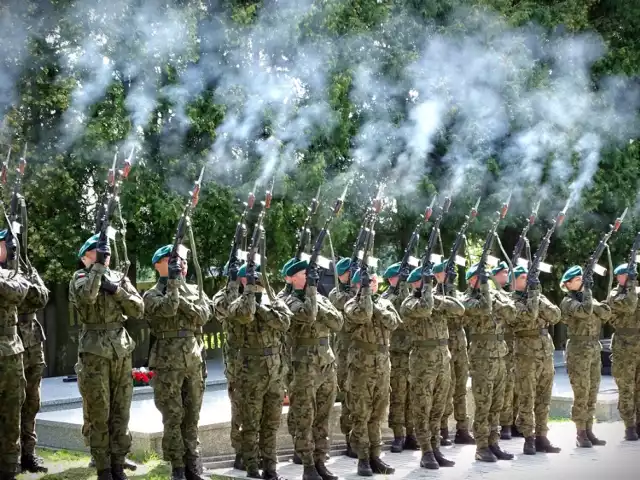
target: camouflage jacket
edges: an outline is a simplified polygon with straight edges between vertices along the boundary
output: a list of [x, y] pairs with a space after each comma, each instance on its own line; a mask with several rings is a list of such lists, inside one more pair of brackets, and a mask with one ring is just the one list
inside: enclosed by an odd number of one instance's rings
[[569, 292], [563, 299], [560, 306], [562, 314], [562, 322], [566, 324], [569, 343], [595, 347], [598, 351], [602, 349], [599, 341], [602, 324], [610, 318], [611, 314], [611, 310], [609, 306], [593, 299], [592, 293], [591, 289], [585, 288], [583, 292]]
[[515, 307], [508, 297], [496, 294], [489, 290], [489, 284], [482, 284], [479, 290], [468, 289], [463, 298], [463, 304], [465, 308], [465, 320], [470, 332], [469, 356], [483, 358], [501, 358], [507, 355], [507, 345], [504, 339], [505, 317], [515, 315]]
[[[142, 298], [127, 278], [110, 271], [104, 266], [96, 263], [88, 269], [77, 270], [69, 284], [69, 302], [76, 309], [78, 320], [84, 326], [79, 338], [78, 353], [88, 353], [109, 359], [120, 358], [130, 355], [135, 347], [135, 343], [123, 326], [128, 317], [143, 318], [144, 306]], [[109, 275], [115, 283], [119, 282], [119, 289], [112, 295], [100, 290], [103, 275]], [[94, 329], [99, 325], [105, 325], [105, 329]]]
[[[183, 279], [169, 279], [162, 276], [155, 285], [143, 295], [145, 317], [156, 340], [150, 355], [149, 364], [150, 368], [184, 370], [202, 362], [203, 341], [202, 336], [202, 327], [212, 318], [211, 303], [205, 295], [200, 299], [197, 286], [187, 284]], [[194, 336], [187, 336], [187, 332], [191, 332]]]
[[612, 338], [612, 349], [617, 348], [631, 347], [640, 348], [640, 312], [637, 308], [638, 300], [638, 293], [637, 280], [629, 281], [627, 287], [623, 288], [618, 285], [611, 292], [606, 303], [612, 308], [612, 313], [610, 321], [616, 330]]
[[[345, 303], [355, 296], [355, 291], [348, 286], [340, 283], [337, 289], [334, 287], [330, 292], [328, 297], [333, 306], [342, 313], [344, 313]], [[344, 325], [341, 331], [335, 333], [335, 347], [337, 351], [347, 351], [349, 347], [349, 335], [346, 331], [346, 325]]]
[[336, 360], [330, 345], [329, 338], [331, 332], [337, 332], [342, 329], [344, 321], [341, 313], [333, 306], [329, 300], [317, 293], [317, 287], [307, 287], [305, 291], [295, 291], [286, 298], [286, 303], [292, 313], [291, 324], [289, 331], [292, 343], [292, 360], [297, 362], [310, 363], [322, 366], [331, 364]]
[[[411, 350], [413, 337], [411, 331], [409, 331], [404, 323], [402, 323], [392, 332], [390, 342], [390, 351], [396, 353], [402, 353], [408, 355]], [[391, 294], [391, 289], [387, 289], [381, 296], [382, 298], [387, 299], [394, 297], [393, 305], [397, 312], [399, 313], [403, 302], [411, 293], [411, 289], [406, 283], [401, 285], [397, 295]]]
[[548, 331], [548, 326], [558, 323], [560, 316], [560, 309], [541, 294], [539, 288], [529, 289], [529, 295], [525, 298], [525, 293], [516, 291], [510, 294], [516, 306], [516, 316], [506, 318], [515, 335], [515, 354], [520, 355], [539, 358], [546, 358], [553, 354], [554, 348], [553, 342]]
[[230, 322], [228, 320], [230, 306], [239, 296], [239, 282], [230, 280], [226, 287], [217, 292], [212, 299], [212, 306], [215, 316], [222, 326], [224, 334], [224, 344], [223, 348], [226, 354], [231, 354], [235, 356], [237, 349], [241, 346], [243, 339], [243, 332], [242, 328], [239, 324]]
[[18, 307], [24, 300], [31, 285], [22, 275], [18, 274], [12, 278], [13, 270], [8, 270], [0, 267], [0, 296], [1, 300], [0, 309], [0, 357], [11, 356], [24, 352], [23, 344], [19, 336], [17, 327], [18, 321], [17, 313]]
[[445, 297], [455, 301], [455, 304], [462, 307], [461, 313], [457, 306], [451, 310], [443, 309], [441, 313], [447, 317], [449, 336], [449, 349], [453, 352], [467, 352], [467, 338], [464, 328], [465, 324], [464, 307], [462, 301], [464, 297], [462, 293], [454, 289], [451, 295], [444, 295], [444, 284], [438, 284], [434, 293], [434, 298], [436, 299]]
[[394, 296], [390, 294], [386, 299], [372, 295], [371, 288], [363, 288], [359, 298], [355, 296], [346, 302], [344, 311], [345, 319], [345, 330], [350, 336], [348, 363], [368, 367], [380, 367], [389, 368], [389, 346], [391, 333], [402, 323], [399, 315], [393, 305]]
[[24, 301], [18, 306], [18, 332], [25, 349], [41, 344], [46, 339], [43, 328], [39, 322], [36, 313], [41, 310], [47, 305], [49, 297], [49, 291], [40, 277], [34, 269], [31, 275], [25, 275], [27, 279], [30, 283], [30, 287]]

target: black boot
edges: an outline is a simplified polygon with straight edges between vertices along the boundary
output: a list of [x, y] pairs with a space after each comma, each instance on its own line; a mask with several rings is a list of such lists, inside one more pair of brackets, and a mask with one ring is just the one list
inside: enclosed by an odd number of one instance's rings
[[124, 471], [124, 465], [122, 464], [112, 464], [111, 468], [112, 476], [113, 480], [128, 480], [128, 478], [125, 472]]
[[205, 478], [201, 475], [201, 471], [200, 467], [196, 464], [195, 463], [190, 465], [188, 463], [185, 469], [185, 474], [186, 480], [205, 480]]
[[491, 450], [490, 448], [477, 448], [475, 455], [475, 459], [482, 462], [493, 463], [497, 462], [497, 458]]
[[345, 454], [347, 457], [357, 459], [358, 457], [351, 445], [348, 434], [346, 437], [346, 442], [347, 448]]
[[47, 473], [48, 469], [42, 464], [44, 463], [42, 458], [34, 454], [26, 454], [21, 457], [21, 468], [23, 473], [27, 472], [32, 473]]
[[0, 471], [0, 480], [16, 480], [16, 478], [17, 474], [13, 472], [4, 472]]
[[442, 446], [451, 446], [452, 442], [449, 438], [449, 431], [447, 427], [440, 429], [441, 442], [440, 442]]
[[537, 452], [550, 453], [561, 453], [561, 448], [553, 445], [546, 436], [536, 436], [535, 443], [535, 447]]
[[511, 430], [511, 436], [515, 438], [522, 438], [525, 436], [524, 435], [518, 428], [515, 424], [512, 424], [510, 428]]
[[373, 476], [373, 472], [368, 459], [360, 459], [358, 460], [357, 469], [357, 475], [362, 476]]
[[265, 480], [287, 480], [283, 478], [285, 477], [280, 476], [275, 469], [270, 469], [268, 470], [264, 469], [262, 478]]
[[433, 452], [435, 459], [440, 467], [452, 467], [455, 465], [455, 461], [450, 460], [445, 458], [441, 452], [439, 448], [434, 448]]
[[292, 459], [292, 462], [297, 465], [303, 465], [303, 462], [297, 452], [294, 452]]
[[598, 439], [595, 435], [590, 427], [588, 427], [586, 431], [587, 437], [594, 447], [595, 446], [605, 446], [607, 442], [604, 440]]
[[587, 435], [586, 430], [578, 430], [577, 433], [576, 442], [576, 446], [580, 448], [592, 448], [593, 446]]
[[454, 443], [460, 445], [475, 445], [475, 440], [468, 430], [464, 429], [458, 429], [454, 439]]
[[625, 429], [625, 440], [628, 441], [637, 441], [639, 440], [639, 436], [637, 432], [635, 427], [630, 427]]
[[498, 443], [496, 443], [489, 446], [489, 448], [498, 460], [513, 460], [514, 456], [514, 455], [504, 451], [502, 451]]
[[247, 471], [247, 475], [245, 475], [249, 478], [257, 478], [261, 480], [262, 476], [259, 469], [256, 465], [248, 465], [246, 471]]
[[330, 471], [327, 468], [323, 462], [319, 461], [320, 462], [316, 462], [315, 467], [317, 472], [323, 480], [337, 480], [340, 478], [336, 475], [335, 475]]
[[124, 464], [123, 466], [125, 470], [136, 471], [137, 469], [137, 464], [125, 458]]
[[242, 471], [245, 471], [246, 469], [244, 465], [243, 457], [241, 453], [236, 453], [234, 462], [233, 467], [234, 469]]
[[511, 426], [502, 425], [501, 429], [500, 438], [502, 440], [511, 440], [512, 438]]
[[316, 466], [312, 465], [305, 465], [303, 468], [303, 473], [302, 480], [323, 480], [318, 471], [317, 470]]
[[434, 470], [439, 469], [439, 464], [435, 458], [433, 451], [428, 451], [423, 453], [420, 462], [420, 466], [427, 469]]
[[417, 439], [414, 434], [410, 434], [405, 437], [404, 442], [403, 448], [406, 450], [412, 450], [416, 451], [420, 450], [420, 447], [418, 443]]
[[523, 448], [523, 453], [526, 455], [535, 455], [536, 453], [535, 441], [533, 436], [528, 436], [530, 437], [525, 437], [525, 442]]
[[90, 461], [87, 468], [91, 469], [95, 469], [96, 468], [95, 464], [95, 460], [92, 455], [90, 458]]
[[395, 469], [381, 460], [381, 458], [373, 455], [370, 459], [370, 464], [372, 472], [376, 474], [390, 475], [395, 473]]
[[171, 480], [186, 480], [186, 478], [184, 475], [184, 467], [177, 467], [171, 470]]
[[106, 469], [102, 470], [98, 470], [97, 473], [97, 480], [114, 480], [113, 476], [112, 475], [111, 469]]
[[394, 439], [391, 444], [391, 449], [389, 450], [393, 453], [400, 453], [403, 451], [404, 441], [404, 437], [394, 437]]

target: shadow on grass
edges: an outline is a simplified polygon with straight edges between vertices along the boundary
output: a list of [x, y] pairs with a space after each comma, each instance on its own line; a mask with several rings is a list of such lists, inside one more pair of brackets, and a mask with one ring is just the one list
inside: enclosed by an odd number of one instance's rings
[[72, 467], [60, 472], [46, 474], [40, 477], [25, 475], [18, 477], [27, 479], [32, 478], [39, 478], [39, 480], [86, 480], [92, 478], [96, 478], [95, 470], [84, 467]]

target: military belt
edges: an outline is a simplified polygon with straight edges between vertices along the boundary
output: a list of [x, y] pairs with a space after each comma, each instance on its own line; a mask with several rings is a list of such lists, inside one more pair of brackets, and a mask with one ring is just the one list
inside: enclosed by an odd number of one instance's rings
[[598, 341], [600, 340], [599, 336], [591, 335], [570, 335], [569, 334], [568, 339], [572, 341]]
[[320, 345], [325, 346], [329, 345], [329, 337], [323, 337], [321, 338], [294, 338], [293, 342], [295, 346], [313, 346]]
[[513, 340], [515, 337], [514, 333], [508, 333], [504, 334], [504, 339], [508, 341], [511, 340]]
[[415, 340], [413, 343], [413, 347], [429, 347], [448, 346], [449, 339], [427, 339], [425, 340]]
[[12, 326], [10, 327], [6, 327], [0, 328], [0, 336], [12, 336], [17, 334], [17, 328], [16, 326]]
[[548, 329], [544, 328], [540, 329], [535, 329], [519, 331], [515, 332], [515, 336], [518, 338], [533, 337], [544, 336], [548, 335]]
[[155, 332], [154, 335], [157, 339], [165, 339], [186, 338], [190, 338], [195, 337], [196, 333], [191, 330], [182, 329], [182, 330]]
[[281, 353], [281, 347], [266, 347], [264, 348], [241, 348], [240, 351], [242, 355], [251, 356], [267, 356], [276, 355]]
[[635, 328], [629, 327], [627, 328], [617, 328], [615, 329], [615, 333], [621, 335], [639, 335], [640, 333], [640, 328]]
[[476, 340], [502, 341], [505, 339], [503, 338], [505, 338], [503, 334], [472, 334], [470, 337], [471, 341]]
[[92, 331], [114, 331], [123, 328], [123, 324], [119, 322], [110, 322], [112, 323], [94, 324], [83, 324], [82, 326], [83, 330], [87, 331], [91, 330]]
[[359, 349], [370, 352], [384, 353], [388, 353], [389, 349], [388, 345], [375, 344], [358, 340], [352, 339], [351, 345]]

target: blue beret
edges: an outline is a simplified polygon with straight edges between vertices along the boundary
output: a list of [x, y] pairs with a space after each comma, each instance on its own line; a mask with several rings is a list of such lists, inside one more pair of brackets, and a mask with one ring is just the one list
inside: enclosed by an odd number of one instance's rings
[[295, 257], [293, 258], [292, 258], [285, 263], [280, 272], [283, 277], [290, 276], [286, 273], [288, 269], [291, 265], [292, 265], [297, 261]]
[[0, 241], [5, 240], [6, 236], [8, 232], [8, 230], [6, 229], [0, 231]]
[[159, 261], [165, 257], [169, 256], [173, 248], [173, 245], [169, 244], [171, 245], [166, 245], [158, 249], [154, 254], [152, 258], [152, 265], [154, 265], [159, 262]]
[[[247, 264], [245, 263], [239, 268], [238, 273], [238, 278], [246, 277], [246, 274]], [[260, 272], [260, 265], [256, 265], [256, 271], [257, 273]]]
[[335, 268], [338, 276], [345, 274], [348, 270], [351, 264], [351, 259], [348, 257], [344, 257], [346, 258], [343, 258], [337, 262]]
[[467, 270], [465, 276], [466, 281], [468, 281], [475, 275], [476, 275], [478, 267], [478, 265], [477, 263], [472, 265]]
[[434, 274], [440, 273], [444, 271], [448, 263], [448, 260], [444, 260], [446, 261], [439, 263], [434, 266], [432, 270]]
[[506, 262], [502, 261], [495, 267], [495, 268], [491, 270], [491, 275], [494, 276], [501, 271], [509, 268]]
[[407, 279], [407, 283], [413, 283], [420, 280], [422, 275], [422, 267], [417, 267], [411, 271]]
[[561, 285], [571, 280], [576, 277], [580, 276], [583, 274], [583, 270], [581, 266], [576, 265], [571, 267], [563, 274], [561, 281]]
[[[360, 282], [361, 278], [361, 269], [358, 269], [353, 276], [352, 280], [351, 278], [351, 283], [356, 284]], [[369, 272], [369, 277], [371, 278], [377, 275], [376, 274], [376, 273]]]
[[82, 258], [87, 252], [96, 248], [99, 238], [100, 234], [98, 233], [91, 237], [83, 244], [78, 253], [78, 258]]
[[307, 268], [309, 264], [307, 260], [298, 260], [300, 261], [295, 261], [287, 268], [286, 272], [286, 276], [291, 277], [294, 275]]
[[627, 274], [629, 273], [628, 264], [626, 263], [624, 263], [615, 268], [614, 273], [616, 275], [620, 275]]
[[528, 269], [522, 266], [518, 266], [513, 269], [513, 274], [515, 278], [517, 278], [521, 275], [524, 274], [528, 274]]
[[389, 279], [390, 278], [398, 275], [400, 271], [401, 263], [399, 262], [391, 265], [387, 268], [383, 274], [383, 278], [385, 279]]

